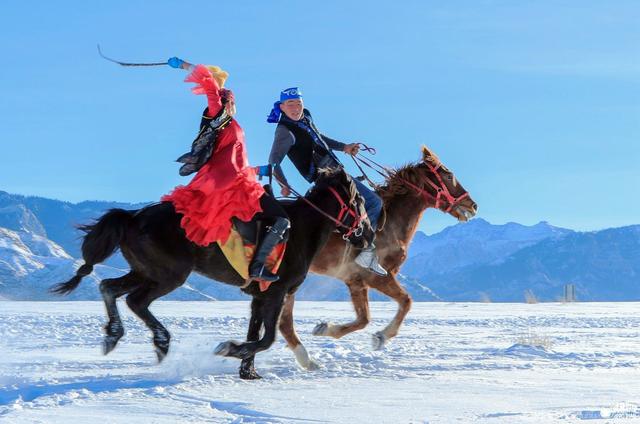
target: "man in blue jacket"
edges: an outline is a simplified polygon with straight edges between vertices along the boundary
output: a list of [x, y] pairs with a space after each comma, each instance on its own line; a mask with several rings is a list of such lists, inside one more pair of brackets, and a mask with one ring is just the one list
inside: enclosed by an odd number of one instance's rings
[[[280, 101], [276, 102], [267, 120], [271, 123], [277, 123], [274, 140], [268, 163], [274, 168], [274, 175], [281, 187], [281, 193], [284, 197], [290, 195], [289, 185], [280, 165], [286, 155], [305, 179], [311, 183], [315, 182], [318, 169], [342, 167], [341, 163], [333, 152], [335, 150], [354, 155], [359, 152], [359, 143], [345, 144], [324, 135], [316, 128], [310, 113], [304, 106], [300, 90], [296, 86], [283, 90], [280, 94]], [[382, 201], [379, 196], [359, 181], [354, 179], [357, 188], [365, 202], [365, 206], [372, 228], [376, 230], [379, 217], [382, 210]], [[379, 275], [387, 275], [386, 270], [380, 266], [375, 250], [376, 246], [372, 245], [362, 251], [355, 260], [357, 264]]]

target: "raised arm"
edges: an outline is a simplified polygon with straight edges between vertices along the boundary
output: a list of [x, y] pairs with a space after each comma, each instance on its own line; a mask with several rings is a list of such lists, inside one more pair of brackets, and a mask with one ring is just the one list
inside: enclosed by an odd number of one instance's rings
[[215, 117], [222, 108], [221, 88], [217, 81], [213, 76], [210, 70], [205, 65], [194, 65], [176, 57], [172, 57], [166, 62], [172, 67], [178, 69], [182, 69], [192, 72], [186, 77], [185, 82], [192, 82], [197, 85], [191, 89], [194, 94], [207, 96], [208, 110], [207, 116], [211, 117]]

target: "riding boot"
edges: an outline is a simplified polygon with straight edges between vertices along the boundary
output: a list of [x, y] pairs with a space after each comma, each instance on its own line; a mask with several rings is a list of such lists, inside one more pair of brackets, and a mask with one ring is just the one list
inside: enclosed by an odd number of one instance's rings
[[249, 266], [249, 275], [250, 279], [257, 279], [269, 282], [277, 281], [280, 278], [265, 268], [265, 263], [268, 256], [276, 245], [284, 241], [284, 236], [289, 227], [289, 219], [278, 217], [272, 226], [266, 227], [254, 254], [253, 258]]
[[379, 264], [378, 259], [375, 248], [375, 246], [371, 245], [362, 251], [355, 259], [356, 264], [378, 275], [383, 276], [387, 276], [387, 271]]

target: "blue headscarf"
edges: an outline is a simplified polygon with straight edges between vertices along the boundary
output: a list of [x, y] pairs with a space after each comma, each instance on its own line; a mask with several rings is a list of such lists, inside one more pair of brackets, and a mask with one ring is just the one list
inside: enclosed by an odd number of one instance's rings
[[267, 122], [270, 123], [278, 123], [280, 118], [281, 113], [280, 106], [281, 101], [276, 101], [278, 102], [275, 102], [273, 107], [268, 117], [267, 118]]
[[291, 99], [295, 99], [302, 98], [302, 94], [301, 90], [297, 87], [293, 87], [282, 90], [280, 94], [280, 100], [274, 103], [274, 105], [266, 121], [270, 123], [275, 123], [279, 122], [280, 117], [281, 113], [280, 104], [285, 101]]

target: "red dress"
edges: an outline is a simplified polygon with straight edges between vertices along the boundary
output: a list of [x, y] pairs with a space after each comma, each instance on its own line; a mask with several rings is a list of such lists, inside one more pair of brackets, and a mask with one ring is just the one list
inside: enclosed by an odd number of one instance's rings
[[[264, 189], [256, 180], [255, 170], [248, 163], [243, 131], [234, 118], [223, 130], [218, 133], [217, 146], [211, 157], [186, 186], [178, 186], [170, 194], [163, 196], [161, 200], [172, 202], [177, 212], [183, 215], [181, 226], [186, 232], [187, 238], [198, 245], [206, 246], [213, 242], [226, 243], [232, 225], [231, 218], [236, 217], [243, 221], [249, 221], [256, 213], [261, 211], [259, 200], [264, 193]], [[209, 116], [213, 117], [223, 108], [220, 88], [208, 69], [202, 65], [197, 65], [193, 71], [184, 81], [198, 84], [191, 90], [196, 94], [204, 94], [208, 97]]]

